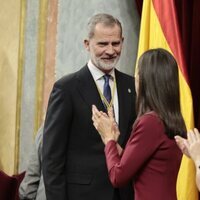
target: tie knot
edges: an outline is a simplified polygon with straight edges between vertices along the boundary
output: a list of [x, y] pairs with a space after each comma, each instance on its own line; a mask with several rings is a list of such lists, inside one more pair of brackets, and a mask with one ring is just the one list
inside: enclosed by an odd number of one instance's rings
[[105, 74], [103, 77], [106, 83], [109, 82], [110, 77], [112, 76], [108, 74]]

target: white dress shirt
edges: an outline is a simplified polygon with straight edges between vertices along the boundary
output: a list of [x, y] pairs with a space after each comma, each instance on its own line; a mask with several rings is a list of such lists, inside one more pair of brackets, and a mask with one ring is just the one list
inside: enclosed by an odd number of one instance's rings
[[[97, 86], [103, 95], [104, 78], [102, 77], [106, 74], [99, 69], [89, 60], [88, 65], [89, 71], [90, 71]], [[113, 94], [113, 89], [114, 91], [114, 95], [113, 100], [114, 113], [116, 122], [119, 123], [119, 106], [118, 101], [117, 86], [114, 90], [114, 85], [115, 76], [114, 69], [108, 74], [112, 77], [109, 79], [109, 83], [111, 90], [111, 94]]]

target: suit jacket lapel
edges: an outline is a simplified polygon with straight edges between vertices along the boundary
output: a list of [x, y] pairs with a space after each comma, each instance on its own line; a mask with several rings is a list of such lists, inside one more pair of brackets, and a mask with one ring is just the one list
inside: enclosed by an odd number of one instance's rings
[[[81, 69], [77, 74], [78, 88], [80, 94], [90, 109], [91, 109], [91, 105], [96, 105], [99, 110], [106, 112], [106, 110], [103, 104], [97, 89], [97, 87], [89, 70], [87, 66], [87, 65]], [[122, 131], [126, 130], [126, 132], [128, 127], [127, 123], [128, 124], [127, 120], [129, 119], [130, 115], [130, 103], [129, 99], [130, 94], [128, 94], [128, 90], [127, 85], [124, 78], [123, 79], [121, 73], [117, 70], [115, 70], [116, 81], [118, 94], [119, 110], [119, 128], [121, 132], [119, 139], [119, 143], [121, 144], [123, 143], [127, 133]]]
[[96, 105], [99, 110], [105, 111], [105, 109], [102, 102], [94, 80], [87, 66], [87, 65], [81, 69], [78, 73], [77, 75], [78, 81], [78, 88], [80, 93], [84, 100], [88, 105], [90, 108], [91, 110], [91, 105]]
[[124, 79], [122, 79], [122, 77], [119, 71], [117, 70], [115, 70], [116, 80], [118, 94], [119, 112], [119, 128], [120, 132], [121, 132], [119, 139], [119, 143], [122, 144], [124, 140], [127, 133], [122, 133], [121, 131], [126, 130], [127, 130], [127, 124], [128, 124], [127, 120], [129, 120], [130, 112], [129, 98], [128, 89], [130, 89], [125, 87], [127, 87], [125, 83], [124, 84]]

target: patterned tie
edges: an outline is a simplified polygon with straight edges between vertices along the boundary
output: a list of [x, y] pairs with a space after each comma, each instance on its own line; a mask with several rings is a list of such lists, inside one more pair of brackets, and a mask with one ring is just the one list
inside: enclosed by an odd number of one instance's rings
[[111, 91], [109, 83], [110, 75], [108, 74], [106, 74], [103, 76], [105, 81], [104, 83], [103, 94], [107, 100], [109, 104], [111, 100]]

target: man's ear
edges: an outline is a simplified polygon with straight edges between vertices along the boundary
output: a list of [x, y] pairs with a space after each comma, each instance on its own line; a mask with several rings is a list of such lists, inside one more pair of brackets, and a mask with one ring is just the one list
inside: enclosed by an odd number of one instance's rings
[[89, 40], [87, 39], [84, 40], [84, 45], [87, 50], [89, 51], [90, 50], [89, 45]]
[[124, 41], [124, 37], [122, 37], [122, 44]]

